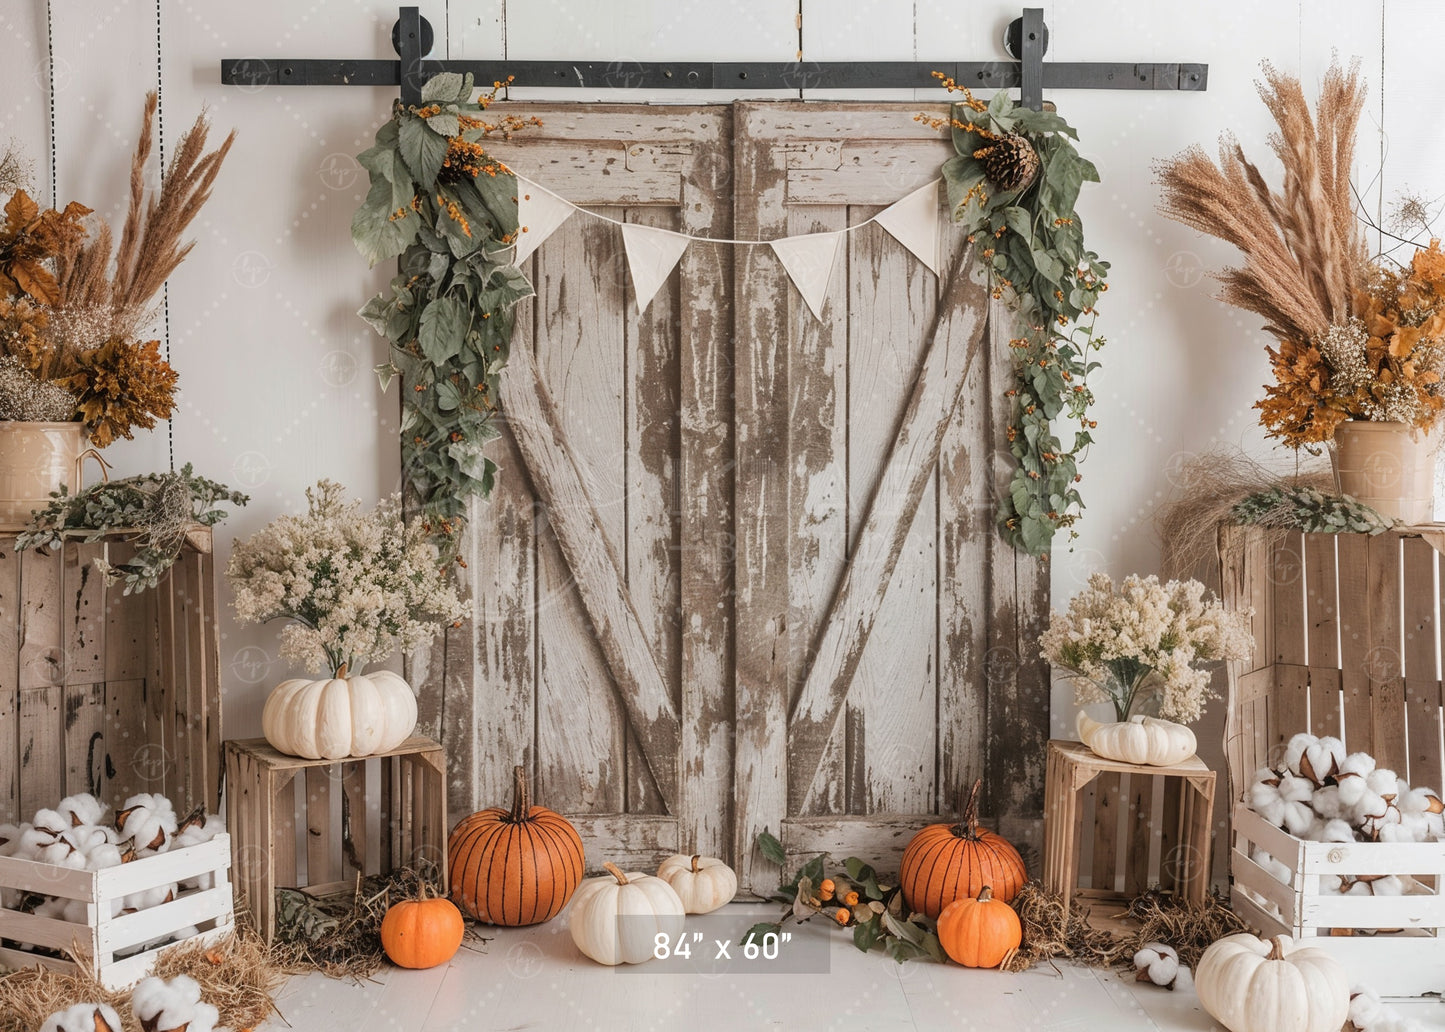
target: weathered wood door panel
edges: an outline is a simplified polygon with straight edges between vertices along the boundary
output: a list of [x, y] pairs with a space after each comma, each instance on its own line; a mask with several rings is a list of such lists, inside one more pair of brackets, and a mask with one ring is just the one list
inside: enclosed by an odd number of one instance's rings
[[1027, 840], [1040, 813], [1048, 683], [1025, 643], [1047, 609], [1046, 581], [1034, 561], [1018, 558], [992, 531], [994, 464], [1009, 333], [984, 331], [987, 295], [966, 277], [962, 235], [946, 231], [941, 279], [868, 218], [934, 177], [948, 145], [901, 106], [775, 103], [700, 108], [533, 105], [545, 128], [509, 143], [503, 155], [519, 172], [601, 215], [706, 236], [763, 240], [848, 227], [821, 321], [812, 317], [768, 247], [690, 243], [677, 272], [639, 316], [618, 226], [575, 214], [527, 264], [538, 297], [522, 306], [503, 398], [508, 424], [495, 452], [503, 469], [495, 497], [475, 512], [465, 546], [476, 619], [416, 665], [424, 728], [447, 744], [453, 815], [503, 800], [515, 761], [532, 769], [538, 798], [578, 822], [590, 860], [647, 863], [672, 850], [715, 852], [742, 864], [745, 885], [767, 891], [776, 875], [752, 848], [757, 831], [770, 827], [794, 854], [822, 848], [895, 862], [906, 836], [928, 815], [953, 812], [973, 775], [993, 772], [992, 810]]
[[[985, 335], [988, 293], [970, 280], [966, 241], [956, 231], [944, 238], [943, 277], [936, 277], [880, 227], [871, 224], [850, 232], [821, 321], [814, 319], [771, 254], [751, 250], [739, 260], [737, 372], [737, 506], [739, 514], [737, 693], [738, 710], [736, 839], [746, 883], [763, 890], [774, 873], [750, 846], [758, 831], [771, 827], [794, 856], [826, 849], [895, 863], [909, 835], [930, 815], [955, 813], [972, 778], [991, 772], [989, 807], [1030, 844], [1042, 801], [1042, 749], [1047, 727], [1047, 681], [1027, 639], [1048, 598], [1034, 562], [1017, 559], [992, 531], [993, 460], [1000, 427], [991, 400], [1007, 366], [1006, 331]], [[739, 236], [759, 238], [858, 227], [886, 205], [936, 177], [949, 145], [894, 105], [738, 104], [735, 117], [735, 220]]]
[[[696, 245], [642, 314], [633, 295], [619, 227], [578, 214], [553, 234], [525, 267], [538, 296], [521, 307], [503, 397], [502, 474], [495, 498], [476, 513], [468, 537], [468, 578], [478, 610], [472, 638], [453, 635], [426, 663], [423, 720], [447, 743], [452, 769], [450, 805], [457, 815], [505, 797], [509, 764], [523, 761], [532, 769], [537, 798], [574, 818], [589, 846], [589, 861], [652, 862], [658, 853], [693, 846], [728, 849], [730, 618], [730, 255], [725, 247]], [[726, 238], [730, 229], [730, 109], [538, 106], [545, 127], [513, 142], [501, 153], [518, 171], [609, 219]]]

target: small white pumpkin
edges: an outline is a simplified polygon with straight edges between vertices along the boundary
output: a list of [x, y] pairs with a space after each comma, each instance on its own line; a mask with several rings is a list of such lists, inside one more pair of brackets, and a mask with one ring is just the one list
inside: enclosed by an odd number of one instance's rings
[[1205, 1010], [1232, 1032], [1338, 1032], [1346, 1019], [1350, 1001], [1350, 981], [1343, 966], [1321, 948], [1297, 948], [1290, 937], [1281, 935], [1265, 941], [1243, 932], [1219, 939], [1206, 950], [1195, 969], [1196, 993]]
[[1128, 722], [1102, 723], [1094, 720], [1081, 710], [1076, 718], [1076, 727], [1080, 738], [1093, 752], [1107, 759], [1136, 764], [1167, 766], [1177, 764], [1194, 755], [1197, 747], [1195, 735], [1187, 726], [1164, 720], [1138, 715], [1132, 716]]
[[383, 670], [361, 675], [347, 675], [344, 665], [333, 678], [318, 680], [290, 679], [277, 686], [267, 699], [262, 716], [263, 732], [268, 742], [280, 752], [309, 759], [337, 759], [385, 752], [403, 743], [415, 728], [417, 717], [416, 696], [407, 682], [393, 672]]
[[584, 880], [573, 895], [569, 910], [569, 925], [572, 937], [579, 950], [594, 961], [605, 965], [636, 964], [653, 959], [657, 933], [665, 933], [673, 940], [682, 932], [685, 915], [683, 904], [676, 891], [664, 880], [637, 872], [625, 873], [609, 862], [603, 866], [609, 875]]
[[676, 891], [688, 914], [702, 914], [711, 912], [731, 901], [737, 892], [737, 878], [735, 872], [719, 859], [697, 855], [673, 855], [664, 860], [658, 868], [657, 877], [667, 882]]

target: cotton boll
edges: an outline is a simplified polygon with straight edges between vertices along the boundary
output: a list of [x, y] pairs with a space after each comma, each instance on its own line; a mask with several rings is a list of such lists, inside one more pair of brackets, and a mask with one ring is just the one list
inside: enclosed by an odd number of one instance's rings
[[1286, 773], [1281, 776], [1279, 790], [1284, 806], [1282, 826], [1292, 835], [1301, 836], [1305, 835], [1314, 821], [1315, 815], [1310, 803], [1315, 790], [1315, 785], [1306, 778], [1293, 776]]
[[40, 862], [67, 869], [76, 870], [83, 870], [85, 866], [85, 854], [77, 850], [67, 841], [61, 839], [41, 847], [37, 852], [35, 859]]
[[1249, 808], [1259, 814], [1268, 822], [1275, 825], [1283, 825], [1285, 803], [1280, 792], [1280, 775], [1266, 768], [1256, 771], [1246, 797]]
[[1366, 790], [1365, 778], [1376, 769], [1376, 763], [1373, 757], [1367, 753], [1358, 752], [1348, 755], [1341, 764], [1336, 778], [1340, 791], [1342, 803], [1348, 808], [1355, 807]]
[[1383, 1003], [1375, 992], [1367, 987], [1358, 985], [1352, 988], [1348, 1015], [1350, 1024], [1361, 1032], [1424, 1032], [1424, 1026], [1415, 1019], [1407, 1018], [1392, 1007]]
[[49, 897], [36, 904], [32, 912], [37, 917], [45, 918], [62, 921], [66, 920], [65, 913], [66, 907], [70, 900], [54, 897]]
[[113, 1008], [105, 1004], [81, 1003], [53, 1015], [40, 1026], [39, 1032], [122, 1032], [123, 1027], [120, 1019]]
[[41, 849], [54, 843], [56, 837], [47, 831], [37, 828], [25, 826], [11, 854], [16, 858], [34, 861], [38, 861]]
[[1331, 778], [1339, 772], [1341, 762], [1346, 758], [1343, 741], [1334, 737], [1326, 736], [1318, 739], [1306, 747], [1300, 761], [1297, 773], [1317, 786], [1324, 784], [1327, 778]]
[[122, 809], [116, 812], [115, 825], [122, 838], [133, 839], [138, 852], [142, 855], [165, 851], [170, 837], [176, 832], [178, 822], [171, 803], [167, 798], [159, 794], [140, 793], [127, 799]]
[[65, 797], [56, 808], [56, 812], [73, 826], [98, 825], [102, 823], [107, 807], [93, 795], [85, 792]]
[[1424, 816], [1400, 813], [1398, 823], [1386, 824], [1379, 828], [1379, 841], [1395, 843], [1413, 843], [1425, 841], [1428, 825]]
[[131, 1006], [137, 1018], [146, 1029], [156, 1032], [169, 1032], [183, 1029], [187, 1032], [213, 1032], [218, 1019], [217, 1009], [213, 1006], [200, 1002], [200, 985], [193, 979], [183, 974], [167, 982], [153, 976], [138, 983], [132, 993]]
[[96, 871], [120, 865], [123, 861], [121, 850], [117, 845], [109, 843], [103, 843], [92, 848], [86, 855], [86, 870]]
[[173, 850], [201, 844], [213, 840], [216, 836], [226, 830], [225, 821], [220, 815], [213, 814], [204, 817], [201, 821], [191, 823], [178, 827], [178, 831], [169, 847]]
[[1147, 982], [1172, 990], [1179, 970], [1179, 962], [1177, 952], [1167, 944], [1156, 942], [1149, 942], [1134, 953], [1133, 961], [1136, 971], [1136, 981]]
[[1320, 881], [1320, 893], [1323, 895], [1341, 895], [1344, 885], [1344, 880], [1341, 876], [1335, 875], [1322, 875]]
[[1320, 818], [1325, 821], [1344, 818], [1348, 815], [1349, 811], [1341, 799], [1339, 786], [1328, 785], [1316, 789], [1311, 798], [1311, 807]]
[[53, 835], [58, 835], [73, 826], [69, 818], [63, 816], [57, 811], [53, 809], [40, 809], [34, 816], [31, 823], [34, 827], [48, 831]]
[[107, 827], [88, 825], [80, 825], [61, 834], [60, 840], [67, 842], [78, 851], [87, 854], [101, 845], [112, 845], [117, 841], [115, 832]]
[[1321, 842], [1350, 843], [1356, 841], [1354, 831], [1346, 821], [1336, 818], [1328, 819], [1317, 817], [1307, 836], [1310, 840]]
[[1251, 855], [1251, 859], [1275, 879], [1287, 885], [1291, 882], [1293, 873], [1287, 865], [1275, 859], [1266, 851], [1256, 848]]
[[1319, 742], [1317, 736], [1304, 732], [1293, 735], [1286, 745], [1282, 763], [1283, 768], [1293, 775], [1302, 776], [1301, 768], [1308, 749]]
[[122, 898], [121, 907], [123, 912], [140, 911], [175, 900], [178, 889], [177, 884], [171, 883], [133, 893]]
[[12, 856], [24, 831], [31, 829], [29, 824], [15, 824], [0, 824], [0, 857]]

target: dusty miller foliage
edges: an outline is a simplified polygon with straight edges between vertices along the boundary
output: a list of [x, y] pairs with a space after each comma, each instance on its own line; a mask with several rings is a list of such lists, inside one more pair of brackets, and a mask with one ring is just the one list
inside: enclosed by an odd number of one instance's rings
[[32, 514], [26, 530], [17, 537], [17, 550], [33, 548], [45, 552], [69, 539], [92, 543], [113, 532], [131, 532], [139, 546], [133, 558], [114, 565], [99, 557], [94, 562], [108, 583], [124, 582], [124, 595], [155, 587], [179, 556], [188, 530], [196, 525], [213, 526], [230, 514], [221, 505], [245, 506], [250, 498], [217, 482], [194, 475], [192, 464], [185, 464], [179, 472], [153, 473], [96, 483], [72, 496], [65, 485], [51, 495], [52, 501]]

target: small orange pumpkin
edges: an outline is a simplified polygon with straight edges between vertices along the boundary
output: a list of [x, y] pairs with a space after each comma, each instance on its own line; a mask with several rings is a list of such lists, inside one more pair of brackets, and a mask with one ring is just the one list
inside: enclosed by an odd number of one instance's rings
[[505, 926], [522, 926], [548, 921], [562, 910], [578, 887], [583, 873], [583, 844], [575, 828], [562, 815], [541, 806], [531, 806], [524, 768], [517, 765], [514, 769], [514, 798], [511, 808], [492, 807], [463, 818], [452, 830], [448, 843], [448, 866], [452, 899], [464, 913], [483, 923]]
[[901, 862], [900, 883], [905, 901], [912, 910], [937, 919], [946, 907], [955, 900], [976, 897], [985, 885], [993, 886], [996, 899], [1008, 904], [1027, 880], [1025, 865], [1017, 850], [999, 834], [979, 828], [977, 810], [982, 778], [974, 782], [961, 823], [933, 823], [915, 834], [906, 849]]
[[393, 963], [405, 968], [420, 969], [431, 968], [447, 962], [456, 954], [464, 935], [464, 921], [458, 908], [448, 899], [431, 895], [425, 887], [418, 899], [401, 901], [388, 908], [381, 925], [380, 936], [384, 950]]
[[955, 900], [946, 907], [938, 918], [937, 935], [947, 955], [961, 965], [972, 968], [996, 968], [1022, 943], [1022, 931], [1019, 917], [1011, 906], [993, 898], [990, 886], [984, 886], [977, 898]]

